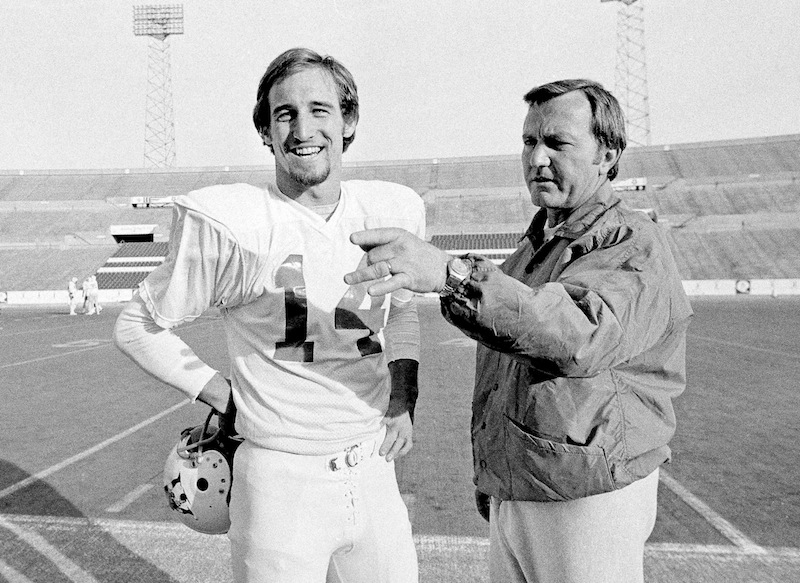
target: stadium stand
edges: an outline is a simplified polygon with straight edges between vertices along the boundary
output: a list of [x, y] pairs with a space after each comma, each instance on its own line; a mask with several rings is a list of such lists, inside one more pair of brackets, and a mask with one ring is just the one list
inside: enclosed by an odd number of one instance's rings
[[102, 267], [97, 270], [97, 281], [99, 289], [133, 289], [154, 269], [163, 262], [168, 250], [168, 242], [147, 242], [145, 243], [122, 243], [116, 253], [107, 259]]
[[431, 239], [431, 243], [441, 248], [453, 250], [459, 249], [470, 250], [501, 249], [515, 249], [518, 243], [522, 233], [482, 233], [459, 235], [434, 235]]
[[[171, 215], [168, 207], [172, 197], [209, 185], [242, 182], [263, 186], [275, 178], [272, 166], [154, 170], [145, 169], [33, 171], [20, 170], [0, 172], [0, 291], [62, 289], [68, 277], [96, 273], [101, 289], [131, 289], [165, 256]], [[800, 277], [800, 134], [762, 138], [630, 148], [622, 158], [618, 181], [645, 179], [647, 188], [622, 192], [632, 207], [649, 210], [666, 231], [684, 279]], [[379, 179], [402, 183], [416, 190], [425, 201], [429, 236], [433, 243], [449, 251], [476, 250], [500, 261], [513, 249], [536, 209], [531, 205], [517, 155], [503, 156], [352, 163], [344, 166], [345, 179]], [[119, 243], [111, 228], [148, 226], [153, 234], [152, 243]], [[146, 198], [157, 204], [133, 206], [133, 200]]]
[[634, 206], [654, 208], [659, 215], [692, 214], [696, 216], [738, 214], [746, 214], [758, 212], [800, 213], [800, 176], [772, 176], [760, 175], [756, 177], [728, 177], [725, 181], [717, 178], [703, 182], [679, 179], [666, 184], [627, 195], [628, 202]]
[[755, 174], [772, 175], [784, 173], [796, 173], [800, 167], [800, 135], [787, 135], [761, 138], [693, 143], [689, 144], [667, 145], [632, 148], [625, 153], [620, 169], [620, 179], [638, 176], [646, 176], [657, 182], [661, 179], [707, 179], [717, 177], [729, 177]]
[[738, 231], [702, 232], [686, 232], [678, 230], [670, 230], [667, 235], [680, 272], [683, 278], [693, 280], [718, 279], [783, 279], [800, 277], [800, 257], [797, 251], [800, 247], [800, 229], [789, 229], [743, 230]]

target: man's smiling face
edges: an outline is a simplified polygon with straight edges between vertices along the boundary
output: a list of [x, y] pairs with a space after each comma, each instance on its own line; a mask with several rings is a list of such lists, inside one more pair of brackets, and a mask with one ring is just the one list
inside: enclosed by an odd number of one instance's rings
[[354, 133], [355, 125], [344, 121], [339, 102], [339, 98], [333, 78], [326, 70], [315, 67], [302, 70], [287, 77], [274, 85], [269, 91], [270, 125], [268, 132], [264, 134], [265, 143], [272, 146], [276, 160], [276, 175], [277, 185], [284, 194], [294, 198], [312, 187], [324, 184], [334, 174], [333, 179], [338, 180], [343, 150], [343, 138]]

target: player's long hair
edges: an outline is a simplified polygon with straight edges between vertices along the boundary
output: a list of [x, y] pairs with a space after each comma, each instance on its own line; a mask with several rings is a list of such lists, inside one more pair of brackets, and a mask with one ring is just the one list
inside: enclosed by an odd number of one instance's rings
[[[592, 114], [592, 131], [597, 143], [611, 149], [617, 149], [621, 155], [627, 144], [624, 114], [616, 98], [599, 83], [585, 79], [568, 79], [553, 82], [535, 87], [528, 92], [524, 97], [529, 106], [538, 105], [558, 96], [574, 91], [582, 91], [590, 103]], [[618, 173], [618, 161], [607, 173], [609, 180], [614, 180]]]
[[[269, 131], [271, 117], [268, 96], [272, 86], [293, 74], [309, 68], [317, 67], [329, 72], [336, 86], [339, 99], [339, 104], [344, 120], [355, 128], [359, 115], [359, 107], [357, 89], [353, 76], [339, 61], [329, 56], [323, 56], [308, 48], [294, 48], [286, 51], [273, 60], [268, 67], [259, 84], [257, 95], [257, 100], [253, 113], [253, 119], [256, 129], [262, 134]], [[355, 130], [352, 135], [343, 138], [343, 152], [347, 149], [355, 137]]]

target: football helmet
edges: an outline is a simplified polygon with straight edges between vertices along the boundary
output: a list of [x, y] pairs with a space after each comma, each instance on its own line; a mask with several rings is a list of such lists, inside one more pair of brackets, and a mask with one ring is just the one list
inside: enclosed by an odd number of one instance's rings
[[163, 477], [164, 488], [169, 506], [184, 524], [196, 531], [207, 534], [225, 534], [230, 527], [229, 506], [234, 453], [243, 439], [237, 436], [229, 436], [216, 425], [210, 423], [216, 414], [219, 425], [224, 426], [219, 413], [213, 408], [203, 424], [183, 430], [179, 441], [172, 449], [166, 460]]

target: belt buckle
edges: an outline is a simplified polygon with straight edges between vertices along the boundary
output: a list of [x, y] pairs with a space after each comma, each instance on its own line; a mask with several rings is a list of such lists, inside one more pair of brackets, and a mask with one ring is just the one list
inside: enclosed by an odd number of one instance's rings
[[354, 445], [346, 450], [345, 457], [345, 462], [347, 466], [352, 468], [358, 465], [361, 460], [360, 450], [359, 445]]
[[330, 459], [329, 466], [332, 471], [337, 471], [343, 469], [345, 467], [353, 468], [357, 466], [363, 458], [360, 451], [360, 444], [356, 444], [348, 448], [342, 453]]

